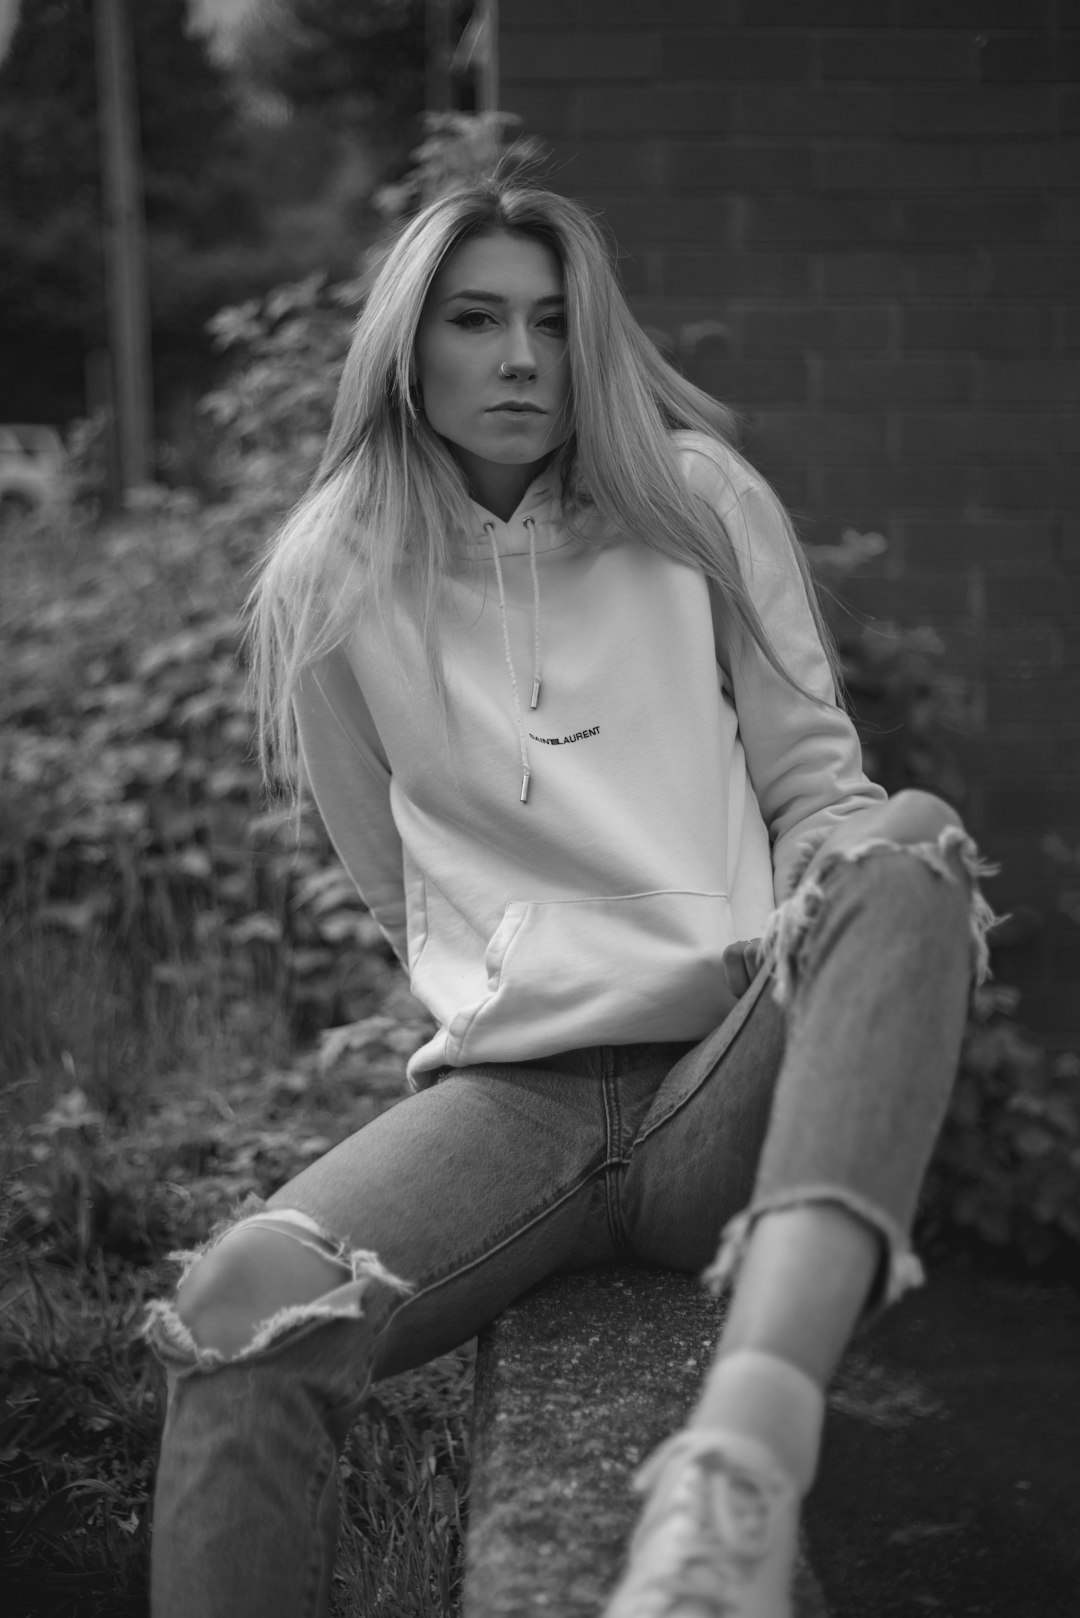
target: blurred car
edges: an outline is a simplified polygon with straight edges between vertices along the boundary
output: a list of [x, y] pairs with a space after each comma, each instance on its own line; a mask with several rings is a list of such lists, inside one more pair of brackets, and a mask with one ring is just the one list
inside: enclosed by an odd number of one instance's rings
[[0, 525], [13, 518], [38, 513], [45, 514], [65, 508], [70, 498], [66, 450], [60, 433], [51, 426], [0, 424]]

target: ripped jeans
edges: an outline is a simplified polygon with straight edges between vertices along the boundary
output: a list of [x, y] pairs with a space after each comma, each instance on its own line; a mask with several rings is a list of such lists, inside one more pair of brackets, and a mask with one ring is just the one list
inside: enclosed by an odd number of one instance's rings
[[908, 1239], [917, 1196], [956, 1071], [972, 981], [985, 977], [989, 909], [976, 880], [988, 871], [959, 827], [947, 829], [935, 842], [903, 847], [876, 841], [828, 857], [772, 916], [757, 977], [719, 1028], [698, 1044], [597, 1047], [519, 1063], [446, 1071], [434, 1086], [403, 1101], [315, 1162], [264, 1204], [238, 1209], [240, 1223], [265, 1223], [341, 1263], [342, 1283], [311, 1303], [273, 1313], [232, 1356], [198, 1345], [170, 1302], [155, 1302], [145, 1329], [167, 1372], [168, 1404], [155, 1501], [152, 1571], [153, 1618], [306, 1618], [327, 1615], [337, 1528], [336, 1457], [373, 1380], [417, 1365], [471, 1338], [519, 1294], [554, 1272], [629, 1260], [705, 1274], [715, 1288], [733, 1280], [751, 1222], [765, 1210], [815, 1200], [842, 1205], [880, 1234], [882, 1261], [867, 1313], [895, 1298], [921, 1274]]

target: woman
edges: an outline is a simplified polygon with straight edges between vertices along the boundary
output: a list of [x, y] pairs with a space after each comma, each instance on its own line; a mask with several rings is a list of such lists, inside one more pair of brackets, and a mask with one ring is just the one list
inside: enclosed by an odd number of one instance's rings
[[983, 869], [953, 810], [923, 792], [887, 796], [864, 776], [855, 732], [836, 700], [835, 659], [792, 528], [769, 488], [727, 443], [728, 415], [663, 361], [628, 314], [597, 227], [574, 202], [499, 177], [437, 200], [407, 227], [385, 261], [355, 332], [320, 473], [272, 548], [253, 602], [263, 752], [309, 782], [338, 852], [438, 1026], [408, 1065], [414, 1095], [344, 1142], [191, 1256], [175, 1305], [155, 1304], [150, 1334], [169, 1371], [170, 1397], [155, 1509], [153, 1597], [156, 1616], [326, 1613], [336, 1525], [335, 1455], [372, 1381], [452, 1349], [548, 1273], [628, 1258], [706, 1274], [734, 1290], [721, 1341], [692, 1418], [641, 1470], [645, 1509], [607, 1618], [787, 1615], [799, 1504], [815, 1475], [827, 1379], [857, 1322], [918, 1278], [907, 1231], [956, 1065], [971, 981], [985, 972]]

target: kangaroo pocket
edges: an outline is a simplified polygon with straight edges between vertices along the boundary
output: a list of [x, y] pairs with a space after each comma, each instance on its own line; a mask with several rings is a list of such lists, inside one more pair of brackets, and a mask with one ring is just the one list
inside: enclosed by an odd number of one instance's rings
[[407, 850], [403, 849], [403, 877], [405, 897], [408, 959], [410, 974], [415, 973], [420, 957], [428, 944], [429, 934], [427, 892], [422, 872]]
[[718, 1023], [729, 1003], [722, 976], [722, 950], [735, 939], [727, 894], [668, 890], [613, 897], [547, 901], [511, 901], [483, 956], [486, 992], [454, 1015], [447, 1028], [450, 1060], [458, 1065], [485, 1059], [512, 1060], [581, 1046], [700, 1038]]

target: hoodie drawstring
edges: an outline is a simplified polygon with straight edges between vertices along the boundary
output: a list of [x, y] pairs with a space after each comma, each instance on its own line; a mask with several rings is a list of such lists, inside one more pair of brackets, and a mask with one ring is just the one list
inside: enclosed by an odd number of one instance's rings
[[523, 522], [529, 534], [529, 558], [533, 591], [534, 653], [533, 684], [530, 707], [534, 711], [539, 705], [541, 690], [541, 638], [540, 593], [535, 540], [535, 520], [531, 517], [526, 517]]
[[[527, 734], [511, 648], [504, 582], [494, 523], [488, 521], [483, 525], [490, 542], [498, 590], [505, 661], [510, 678], [516, 723], [518, 731], [522, 772], [520, 803], [527, 804], [531, 776]], [[534, 711], [539, 705], [542, 684], [540, 671], [541, 629], [539, 582], [535, 543], [535, 520], [529, 517], [523, 520], [529, 535], [529, 554], [533, 593], [534, 658], [533, 682], [530, 707]]]

